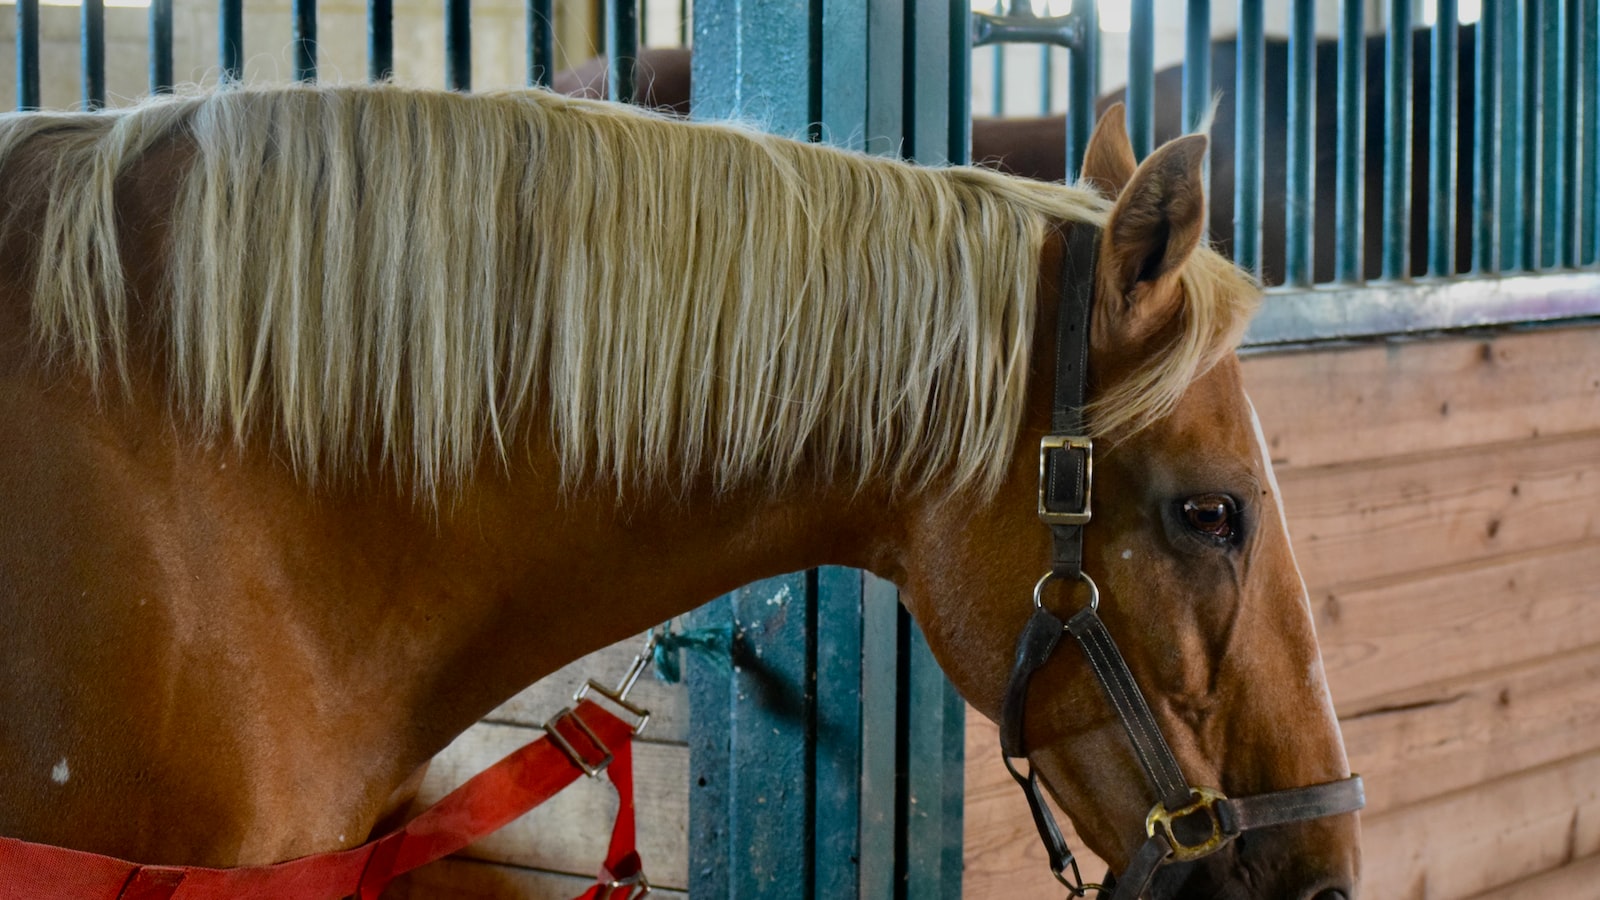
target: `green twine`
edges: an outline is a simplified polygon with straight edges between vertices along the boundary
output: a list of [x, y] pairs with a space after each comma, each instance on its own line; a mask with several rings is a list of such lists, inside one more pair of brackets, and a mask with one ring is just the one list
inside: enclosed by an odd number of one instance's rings
[[682, 651], [687, 650], [710, 662], [720, 670], [726, 671], [730, 668], [732, 633], [731, 626], [725, 625], [679, 631], [674, 631], [669, 622], [653, 632], [653, 667], [656, 679], [669, 685], [679, 683], [682, 678]]

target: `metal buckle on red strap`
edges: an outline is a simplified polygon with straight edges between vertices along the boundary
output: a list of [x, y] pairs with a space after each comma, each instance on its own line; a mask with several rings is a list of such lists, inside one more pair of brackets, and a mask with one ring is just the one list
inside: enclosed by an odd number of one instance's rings
[[613, 880], [600, 885], [596, 895], [596, 900], [638, 900], [651, 894], [654, 890], [642, 871], [626, 878]]
[[[573, 707], [566, 707], [545, 722], [543, 728], [556, 746], [589, 777], [596, 777], [610, 765], [614, 758], [613, 754], [596, 733], [582, 718]], [[577, 738], [581, 736], [585, 751], [596, 751], [592, 757], [580, 750], [575, 741], [562, 732], [561, 727], [564, 723], [570, 723]]]

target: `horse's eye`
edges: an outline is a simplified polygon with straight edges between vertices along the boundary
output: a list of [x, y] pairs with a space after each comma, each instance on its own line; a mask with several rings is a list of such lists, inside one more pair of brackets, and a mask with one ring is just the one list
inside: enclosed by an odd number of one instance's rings
[[1184, 503], [1182, 509], [1185, 525], [1197, 534], [1221, 543], [1235, 542], [1239, 535], [1239, 516], [1237, 506], [1233, 498], [1225, 494], [1211, 493], [1188, 498]]

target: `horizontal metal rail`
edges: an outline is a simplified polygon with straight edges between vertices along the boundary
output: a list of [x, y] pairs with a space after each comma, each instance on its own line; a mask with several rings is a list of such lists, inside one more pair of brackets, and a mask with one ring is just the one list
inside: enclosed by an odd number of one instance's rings
[[1600, 318], [1600, 272], [1560, 272], [1411, 281], [1390, 284], [1374, 283], [1362, 286], [1326, 285], [1308, 289], [1270, 290], [1245, 337], [1245, 347], [1258, 347], [1374, 338], [1527, 323]]

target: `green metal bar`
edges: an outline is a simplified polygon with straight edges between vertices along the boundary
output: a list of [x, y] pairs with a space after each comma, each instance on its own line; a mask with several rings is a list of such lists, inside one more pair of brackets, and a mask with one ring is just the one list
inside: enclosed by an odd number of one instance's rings
[[104, 0], [81, 0], [80, 15], [80, 41], [82, 80], [82, 96], [85, 107], [92, 110], [103, 108], [106, 99], [105, 44], [105, 15]]
[[1564, 137], [1560, 147], [1564, 177], [1559, 184], [1562, 195], [1562, 208], [1560, 220], [1558, 264], [1564, 267], [1580, 266], [1582, 258], [1582, 164], [1580, 152], [1584, 123], [1581, 117], [1583, 90], [1581, 80], [1584, 56], [1581, 41], [1584, 21], [1583, 0], [1564, 0], [1563, 7], [1562, 119]]
[[1429, 189], [1428, 274], [1432, 276], [1454, 275], [1455, 232], [1457, 143], [1457, 85], [1459, 50], [1458, 0], [1437, 0], [1437, 16], [1432, 32], [1429, 169]]
[[1382, 258], [1381, 274], [1386, 281], [1408, 278], [1411, 216], [1412, 100], [1412, 21], [1410, 0], [1389, 0], [1385, 62], [1385, 81]]
[[1040, 116], [1049, 116], [1053, 110], [1054, 100], [1054, 47], [1047, 44], [1039, 48], [1041, 56], [1040, 101]]
[[149, 82], [151, 92], [155, 94], [171, 93], [174, 85], [173, 44], [173, 19], [172, 0], [151, 0], [148, 16], [149, 40]]
[[993, 44], [991, 99], [992, 115], [996, 117], [1003, 117], [1005, 113], [1005, 46], [1001, 44]]
[[531, 85], [549, 87], [554, 71], [554, 56], [553, 0], [527, 0], [526, 9], [527, 82]]
[[293, 30], [292, 37], [294, 80], [304, 82], [315, 82], [318, 76], [317, 23], [317, 13], [316, 0], [292, 0]]
[[1235, 135], [1235, 185], [1233, 259], [1242, 268], [1255, 273], [1260, 273], [1261, 215], [1263, 170], [1261, 141], [1264, 126], [1263, 105], [1263, 5], [1261, 0], [1240, 0], [1239, 16]]
[[951, 22], [947, 7], [907, 0], [905, 7], [908, 70], [903, 80], [907, 128], [903, 148], [904, 156], [920, 163], [936, 165], [948, 163], [951, 106], [946, 91], [951, 83]]
[[1211, 28], [1210, 0], [1188, 0], [1185, 24], [1185, 54], [1183, 66], [1183, 127], [1186, 132], [1194, 132], [1198, 129], [1211, 104], [1210, 32]]
[[869, 52], [868, 29], [861, 27], [868, 14], [867, 0], [831, 0], [823, 5], [819, 47], [828, 48], [819, 61], [822, 138], [824, 142], [857, 150], [865, 149], [865, 125], [867, 121], [869, 72]]
[[1127, 91], [1127, 121], [1131, 144], [1136, 158], [1142, 159], [1149, 155], [1153, 147], [1154, 117], [1154, 0], [1132, 0], [1130, 9], [1129, 62]]
[[1285, 219], [1286, 243], [1285, 276], [1289, 286], [1309, 287], [1313, 282], [1313, 224], [1315, 220], [1315, 115], [1316, 29], [1314, 0], [1295, 0], [1290, 12], [1288, 121], [1287, 126], [1288, 161]]
[[950, 77], [947, 120], [949, 129], [947, 159], [951, 164], [962, 165], [971, 162], [971, 136], [972, 56], [970, 10], [968, 0], [948, 0], [948, 19], [947, 36]]
[[944, 865], [948, 814], [952, 812], [946, 802], [946, 780], [960, 781], [961, 767], [947, 765], [948, 727], [946, 716], [950, 711], [946, 698], [950, 686], [933, 657], [921, 630], [904, 614], [907, 631], [903, 656], [904, 680], [905, 787], [902, 818], [905, 841], [905, 897], [932, 900], [952, 896], [959, 898], [959, 884], [946, 884], [951, 877], [959, 878], [959, 867], [950, 873]]
[[898, 713], [898, 621], [902, 612], [897, 591], [892, 583], [864, 573], [861, 670], [862, 714], [862, 746], [860, 834], [860, 877], [857, 897], [861, 900], [896, 897], [897, 809], [897, 756], [902, 734]]
[[1503, 0], [1483, 0], [1481, 16], [1475, 28], [1476, 47], [1474, 81], [1473, 220], [1473, 248], [1472, 271], [1485, 274], [1497, 272], [1499, 268], [1495, 211], [1495, 200], [1499, 189], [1496, 140], [1499, 123], [1499, 37], [1502, 17], [1500, 6]]
[[1565, 183], [1568, 176], [1564, 148], [1568, 140], [1561, 90], [1565, 51], [1563, 3], [1559, 0], [1542, 0], [1540, 14], [1540, 46], [1538, 50], [1539, 94], [1539, 148], [1538, 205], [1539, 251], [1536, 264], [1542, 269], [1560, 266], [1560, 246], [1567, 232]]
[[1501, 38], [1501, 82], [1502, 90], [1499, 227], [1500, 271], [1507, 272], [1526, 268], [1527, 221], [1526, 208], [1527, 191], [1532, 188], [1532, 179], [1526, 163], [1527, 115], [1526, 41], [1528, 4], [1522, 0], [1507, 0], [1502, 7]]
[[373, 81], [387, 81], [393, 77], [393, 0], [367, 0], [367, 38], [368, 80]]
[[16, 0], [16, 49], [17, 107], [21, 110], [37, 110], [41, 105], [39, 0]]
[[1070, 50], [1069, 61], [1068, 105], [1066, 117], [1066, 174], [1069, 182], [1077, 178], [1094, 124], [1094, 105], [1098, 92], [1099, 41], [1100, 37], [1096, 3], [1084, 2], [1073, 4], [1071, 15], [1076, 23], [1078, 46]]
[[816, 835], [812, 865], [815, 870], [816, 897], [864, 897], [860, 890], [863, 865], [862, 791], [863, 739], [863, 681], [859, 669], [848, 662], [863, 659], [863, 572], [851, 569], [825, 566], [817, 572], [817, 659], [828, 663], [816, 666], [816, 738], [815, 759]]
[[1584, 265], [1600, 264], [1600, 1], [1585, 5], [1583, 28], [1583, 46], [1588, 49], [1585, 67], [1583, 106], [1584, 135], [1583, 142], [1582, 210], [1583, 231], [1586, 236]]
[[1528, 0], [1522, 5], [1524, 17], [1522, 71], [1518, 74], [1523, 86], [1521, 91], [1523, 115], [1521, 139], [1524, 143], [1522, 176], [1525, 180], [1524, 207], [1521, 268], [1531, 271], [1539, 268], [1539, 225], [1541, 181], [1539, 169], [1541, 112], [1540, 105], [1540, 59], [1542, 18], [1540, 0]]
[[444, 39], [445, 43], [446, 87], [454, 91], [467, 92], [471, 90], [472, 73], [471, 60], [471, 13], [470, 0], [445, 0]]
[[608, 99], [615, 102], [634, 102], [636, 93], [639, 29], [638, 10], [635, 0], [605, 0], [605, 39], [608, 75]]
[[1338, 50], [1336, 181], [1336, 231], [1334, 276], [1336, 281], [1348, 284], [1359, 283], [1364, 278], [1362, 237], [1364, 208], [1365, 55], [1364, 4], [1359, 0], [1343, 0], [1340, 15]]
[[219, 61], [223, 83], [236, 83], [242, 80], [243, 70], [243, 17], [242, 0], [219, 0]]

